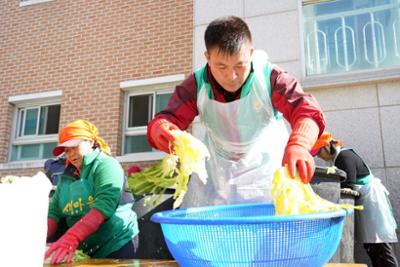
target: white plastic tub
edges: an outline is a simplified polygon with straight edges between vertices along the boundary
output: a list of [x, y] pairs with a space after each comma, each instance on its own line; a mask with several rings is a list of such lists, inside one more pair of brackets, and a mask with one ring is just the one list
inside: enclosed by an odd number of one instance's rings
[[51, 188], [51, 184], [48, 178], [40, 172], [32, 177], [16, 177], [11, 184], [0, 184], [0, 262], [0, 266], [16, 266], [43, 267], [46, 240], [47, 230], [47, 216], [49, 199], [49, 195]]

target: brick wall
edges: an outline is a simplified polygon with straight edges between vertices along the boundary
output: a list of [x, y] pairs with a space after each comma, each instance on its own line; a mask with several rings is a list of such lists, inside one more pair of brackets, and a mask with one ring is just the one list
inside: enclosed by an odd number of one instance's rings
[[[123, 98], [119, 83], [126, 80], [141, 79], [177, 74], [190, 74], [192, 67], [193, 2], [189, 0], [155, 0], [151, 1], [115, 0], [111, 1], [87, 0], [54, 0], [49, 2], [19, 7], [19, 1], [6, 0], [0, 6], [0, 163], [7, 162], [10, 131], [12, 120], [12, 107], [7, 101], [8, 96], [58, 90], [63, 91], [60, 122], [61, 126], [75, 119], [84, 118], [95, 124], [100, 129], [100, 134], [109, 144], [114, 155], [119, 155], [120, 151]], [[11, 169], [8, 173], [17, 172]]]

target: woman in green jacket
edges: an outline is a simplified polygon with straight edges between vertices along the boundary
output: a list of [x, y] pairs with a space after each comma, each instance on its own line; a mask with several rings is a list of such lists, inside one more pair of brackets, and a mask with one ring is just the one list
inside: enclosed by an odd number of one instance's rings
[[56, 232], [59, 220], [64, 218], [68, 227], [67, 231], [56, 242], [52, 243], [45, 255], [45, 259], [52, 255], [51, 263], [56, 264], [61, 262], [65, 259], [70, 262], [76, 249], [80, 249], [91, 257], [96, 258], [134, 258], [138, 242], [137, 238], [138, 232], [137, 216], [132, 209], [133, 199], [131, 195], [124, 192], [125, 178], [123, 170], [118, 161], [110, 156], [110, 150], [107, 144], [99, 137], [97, 128], [89, 122], [84, 120], [76, 120], [65, 126], [59, 133], [59, 144], [53, 151], [55, 156], [65, 153], [67, 159], [65, 171], [61, 176], [49, 206], [48, 221], [48, 239]]

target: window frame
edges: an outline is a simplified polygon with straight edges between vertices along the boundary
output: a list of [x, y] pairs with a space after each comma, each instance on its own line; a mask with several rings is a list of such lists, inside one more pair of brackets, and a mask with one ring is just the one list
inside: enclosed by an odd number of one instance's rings
[[21, 7], [37, 4], [49, 2], [54, 1], [52, 0], [19, 0], [19, 6]]
[[174, 75], [158, 77], [147, 79], [126, 81], [120, 83], [120, 87], [124, 94], [123, 103], [123, 113], [121, 143], [121, 155], [116, 158], [121, 162], [134, 162], [156, 160], [162, 159], [166, 154], [163, 152], [157, 151], [134, 153], [125, 153], [125, 144], [126, 136], [146, 135], [147, 126], [134, 127], [134, 129], [129, 129], [128, 124], [129, 102], [129, 97], [133, 96], [154, 94], [153, 95], [152, 118], [155, 114], [156, 110], [156, 98], [157, 94], [164, 94], [173, 93], [175, 87], [183, 81], [185, 77], [182, 73], [177, 75]]
[[39, 108], [44, 106], [55, 105], [60, 105], [61, 109], [61, 103], [62, 91], [51, 91], [49, 92], [10, 96], [7, 101], [13, 106], [12, 125], [10, 135], [10, 142], [8, 150], [7, 162], [12, 165], [18, 165], [18, 163], [24, 164], [27, 162], [35, 163], [35, 162], [39, 163], [44, 161], [48, 159], [22, 160], [12, 161], [12, 147], [15, 145], [38, 144], [48, 143], [53, 142], [57, 143], [58, 139], [58, 133], [54, 134], [40, 135], [36, 134], [28, 137], [24, 136], [18, 137], [18, 126], [20, 118], [19, 113], [19, 109], [23, 108], [26, 109], [35, 108]]
[[299, 26], [300, 46], [301, 51], [300, 56], [301, 65], [302, 83], [303, 88], [308, 90], [311, 89], [315, 89], [323, 87], [341, 85], [348, 85], [357, 84], [361, 82], [373, 82], [385, 80], [396, 79], [400, 78], [400, 66], [384, 67], [367, 69], [347, 71], [346, 72], [330, 73], [307, 76], [306, 69], [305, 41], [304, 36], [304, 19], [303, 6], [308, 5], [332, 1], [333, 0], [298, 0], [298, 7], [300, 22]]

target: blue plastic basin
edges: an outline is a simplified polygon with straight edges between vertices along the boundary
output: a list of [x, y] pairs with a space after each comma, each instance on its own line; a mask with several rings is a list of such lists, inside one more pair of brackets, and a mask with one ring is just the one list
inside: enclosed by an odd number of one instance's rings
[[275, 216], [274, 204], [266, 203], [259, 204], [248, 204], [200, 207], [160, 212], [153, 215], [151, 220], [160, 223], [169, 250], [178, 263], [183, 267], [190, 266], [196, 267], [211, 266], [235, 266], [318, 267], [323, 266], [334, 254], [339, 244], [343, 228], [344, 217], [351, 212], [343, 210], [310, 214], [283, 216]]

